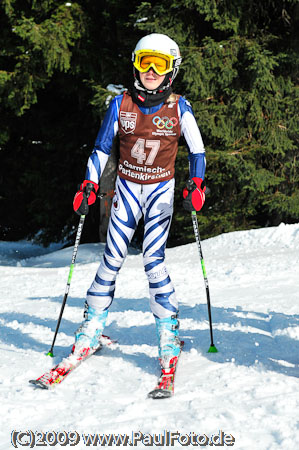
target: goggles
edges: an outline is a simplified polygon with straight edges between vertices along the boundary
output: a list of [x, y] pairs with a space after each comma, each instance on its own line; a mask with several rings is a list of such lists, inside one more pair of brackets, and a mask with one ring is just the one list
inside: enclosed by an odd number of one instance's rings
[[173, 66], [174, 56], [162, 53], [156, 52], [149, 50], [137, 50], [134, 54], [134, 60], [133, 64], [136, 69], [140, 72], [145, 73], [143, 72], [147, 72], [152, 68], [159, 75], [165, 75], [173, 70]]

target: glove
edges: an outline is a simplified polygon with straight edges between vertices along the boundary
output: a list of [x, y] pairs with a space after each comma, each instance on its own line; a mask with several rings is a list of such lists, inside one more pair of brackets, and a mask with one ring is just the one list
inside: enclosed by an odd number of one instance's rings
[[99, 187], [96, 183], [89, 180], [85, 180], [80, 186], [78, 191], [75, 195], [73, 202], [73, 208], [75, 212], [79, 215], [87, 215], [89, 211], [89, 206], [96, 202], [96, 194]]
[[206, 187], [202, 179], [197, 177], [193, 177], [195, 178], [190, 179], [186, 182], [186, 186], [183, 191], [183, 198], [184, 196], [183, 205], [184, 209], [191, 212], [195, 210], [195, 211], [199, 211], [202, 207], [204, 203], [205, 199], [205, 195]]

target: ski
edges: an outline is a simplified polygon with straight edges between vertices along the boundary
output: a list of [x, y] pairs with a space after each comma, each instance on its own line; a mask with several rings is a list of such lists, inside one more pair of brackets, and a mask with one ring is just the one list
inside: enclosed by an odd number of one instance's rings
[[[169, 362], [169, 367], [165, 368], [164, 369], [161, 363], [162, 369], [161, 374], [157, 386], [153, 390], [148, 393], [148, 397], [154, 399], [161, 399], [168, 398], [174, 395], [174, 385], [176, 370], [178, 362], [181, 353], [177, 356], [173, 357]], [[181, 341], [181, 352], [184, 345], [184, 341]]]
[[29, 382], [37, 387], [44, 389], [52, 389], [63, 381], [64, 381], [67, 376], [84, 361], [107, 345], [114, 343], [109, 337], [102, 335], [98, 347], [92, 349], [90, 348], [85, 348], [77, 354], [74, 353], [75, 346], [73, 346], [72, 351], [69, 356], [65, 358], [58, 364], [50, 370], [38, 378], [37, 379], [29, 380]]

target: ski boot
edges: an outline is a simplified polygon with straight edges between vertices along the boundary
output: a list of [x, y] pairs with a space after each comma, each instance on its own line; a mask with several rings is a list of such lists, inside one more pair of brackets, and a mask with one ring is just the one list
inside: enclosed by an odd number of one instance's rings
[[98, 350], [101, 346], [100, 341], [105, 324], [108, 313], [108, 309], [100, 313], [99, 313], [93, 308], [89, 306], [85, 303], [84, 319], [85, 319], [75, 333], [75, 344], [73, 345], [72, 354], [81, 354], [82, 356], [86, 356], [93, 353]]
[[162, 319], [156, 318], [156, 328], [158, 336], [159, 344], [159, 358], [162, 368], [169, 368], [170, 362], [174, 357], [177, 360], [180, 354], [182, 345], [180, 340], [178, 331], [179, 325], [178, 315], [177, 314], [170, 317]]
[[149, 392], [148, 396], [151, 398], [156, 399], [168, 398], [174, 394], [174, 384], [176, 368], [181, 351], [184, 343], [179, 338], [178, 334], [179, 322], [176, 314], [168, 318], [162, 319], [156, 318], [156, 325], [159, 341], [159, 359], [161, 367], [161, 374], [157, 385], [153, 391]]

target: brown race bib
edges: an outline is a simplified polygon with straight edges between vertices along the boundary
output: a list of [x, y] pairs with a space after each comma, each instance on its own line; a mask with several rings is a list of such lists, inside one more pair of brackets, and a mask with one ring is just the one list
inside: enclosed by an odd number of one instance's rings
[[120, 107], [119, 118], [120, 156], [118, 168], [118, 175], [122, 178], [136, 183], [149, 184], [172, 179], [175, 171], [174, 167], [178, 148], [178, 141], [181, 133], [178, 114], [178, 102], [179, 96], [174, 96], [175, 101], [163, 104], [160, 110], [153, 114], [143, 114], [137, 105], [133, 102], [131, 97], [128, 93], [124, 93], [122, 102]]

